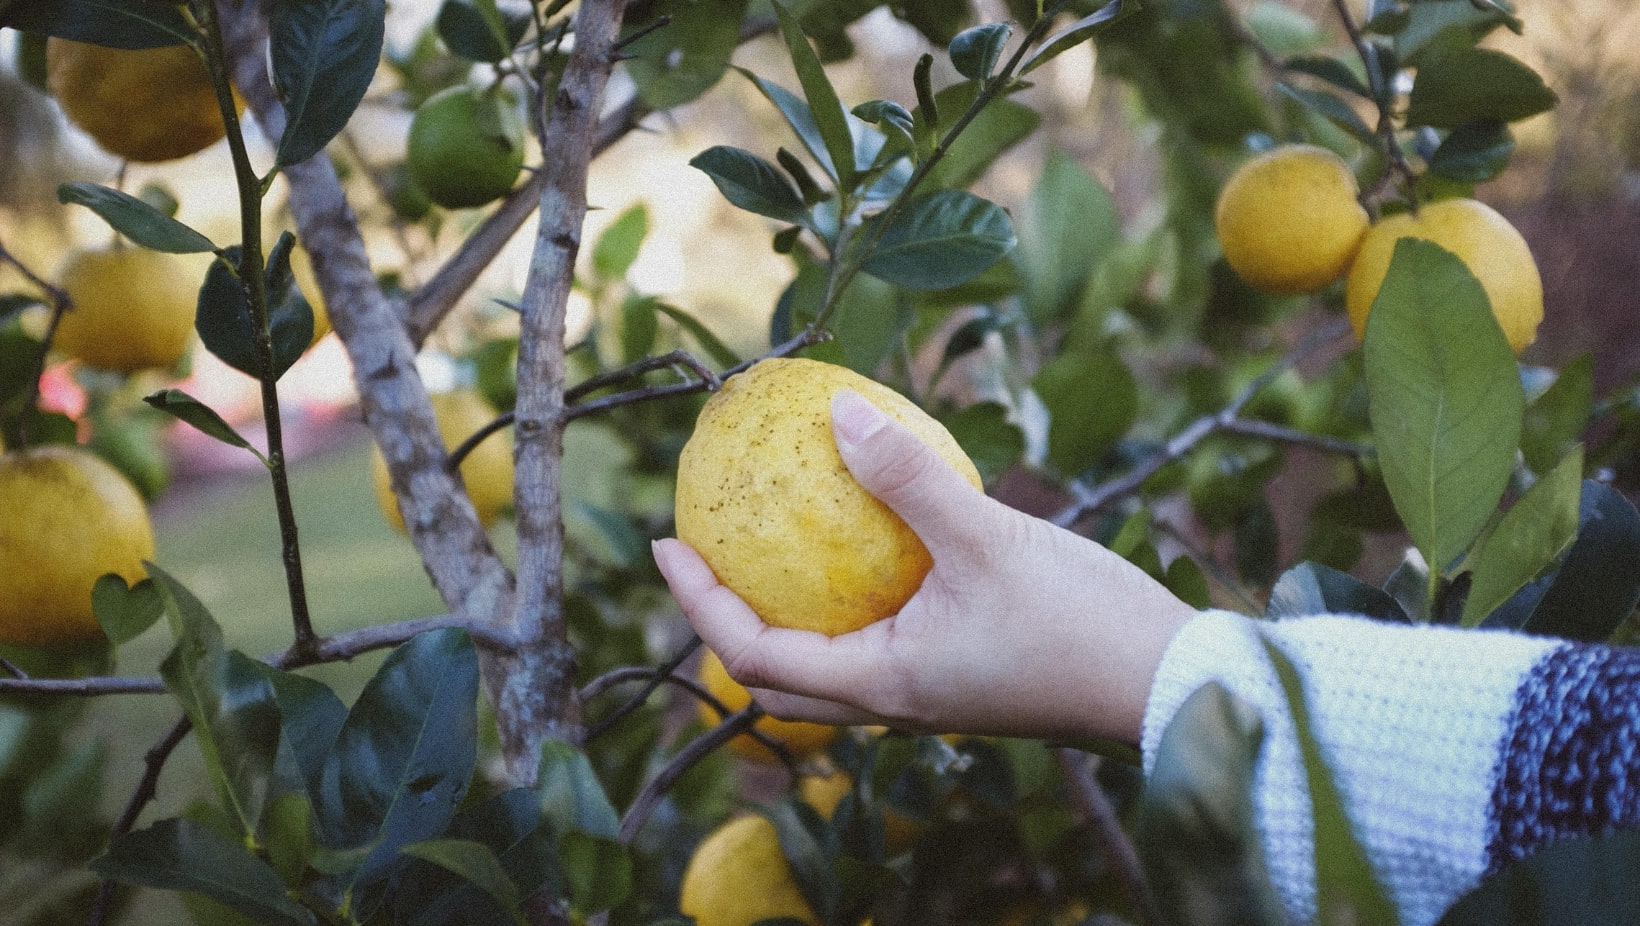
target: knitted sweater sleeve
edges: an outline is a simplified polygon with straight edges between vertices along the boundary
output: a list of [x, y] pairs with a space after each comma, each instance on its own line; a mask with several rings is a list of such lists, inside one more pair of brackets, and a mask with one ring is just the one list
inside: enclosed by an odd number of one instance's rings
[[1292, 923], [1313, 923], [1316, 913], [1313, 826], [1307, 782], [1290, 708], [1264, 643], [1277, 647], [1298, 669], [1312, 728], [1365, 852], [1407, 926], [1428, 926], [1487, 873], [1556, 839], [1640, 825], [1640, 651], [1496, 632], [1390, 624], [1358, 617], [1318, 616], [1271, 622], [1210, 610], [1190, 621], [1169, 645], [1152, 687], [1141, 738], [1147, 774], [1152, 770], [1162, 732], [1187, 696], [1214, 679], [1260, 710], [1266, 726], [1255, 782], [1255, 817], [1275, 889]]

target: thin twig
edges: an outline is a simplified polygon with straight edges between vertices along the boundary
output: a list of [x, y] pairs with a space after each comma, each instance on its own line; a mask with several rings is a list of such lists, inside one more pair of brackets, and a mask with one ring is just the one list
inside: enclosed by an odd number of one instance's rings
[[20, 449], [27, 449], [29, 442], [29, 425], [36, 412], [40, 393], [40, 382], [43, 377], [50, 350], [64, 313], [72, 308], [72, 300], [66, 291], [51, 284], [36, 274], [0, 243], [0, 260], [13, 266], [25, 279], [44, 293], [52, 303], [52, 311], [44, 334], [38, 349], [17, 425]]
[[1393, 104], [1395, 92], [1392, 75], [1382, 73], [1380, 59], [1350, 9], [1347, 0], [1333, 0], [1333, 6], [1350, 41], [1362, 62], [1379, 116], [1375, 131], [1389, 168], [1371, 190], [1363, 192], [1362, 199], [1376, 218], [1377, 214], [1376, 200], [1388, 186], [1399, 179], [1413, 214], [1417, 215], [1418, 203], [1415, 176], [1395, 135]]
[[0, 678], [0, 694], [72, 695], [90, 697], [121, 694], [165, 694], [163, 682], [157, 677], [91, 676], [71, 679], [26, 677], [10, 678]]
[[0, 670], [3, 670], [14, 678], [19, 679], [26, 680], [30, 678], [29, 674], [21, 668], [2, 656], [0, 656]]
[[[644, 703], [665, 682], [673, 678], [673, 673], [702, 645], [698, 635], [691, 634], [690, 638], [670, 660], [652, 670], [652, 676], [639, 691], [619, 707], [612, 711], [595, 724], [589, 727], [585, 735], [585, 741], [589, 742], [608, 730]], [[581, 696], [584, 703], [587, 697], [587, 691], [595, 688], [598, 683], [597, 679], [586, 687]]]
[[717, 748], [751, 727], [765, 713], [754, 701], [744, 709], [729, 716], [714, 729], [690, 742], [671, 762], [648, 781], [629, 807], [620, 824], [619, 839], [623, 844], [630, 844], [670, 788], [684, 773]]
[[1137, 851], [1088, 763], [1089, 756], [1074, 749], [1056, 748], [1054, 752], [1069, 785], [1072, 799], [1098, 838], [1111, 869], [1127, 894], [1144, 926], [1161, 926], [1165, 921], [1154, 895], [1144, 875]]
[[687, 350], [677, 349], [662, 355], [647, 357], [619, 369], [593, 376], [566, 390], [565, 396], [566, 402], [574, 402], [591, 393], [623, 381], [638, 378], [647, 373], [662, 369], [686, 366], [713, 391], [722, 384], [719, 376]]
[[1369, 457], [1375, 453], [1374, 448], [1361, 443], [1327, 435], [1315, 434], [1297, 429], [1257, 419], [1238, 418], [1223, 427], [1224, 432], [1239, 434], [1359, 458]]
[[[110, 843], [130, 832], [142, 810], [156, 796], [158, 777], [171, 754], [191, 729], [191, 721], [185, 714], [171, 728], [164, 737], [149, 750], [145, 757], [145, 772], [110, 832]], [[117, 883], [111, 879], [105, 879], [101, 884], [88, 920], [89, 926], [102, 926], [111, 910]]]

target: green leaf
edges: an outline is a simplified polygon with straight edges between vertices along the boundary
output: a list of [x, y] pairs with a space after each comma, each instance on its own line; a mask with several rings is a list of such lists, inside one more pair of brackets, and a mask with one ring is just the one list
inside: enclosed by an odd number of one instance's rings
[[1513, 467], [1525, 401], [1514, 357], [1491, 311], [1484, 290], [1458, 258], [1431, 242], [1408, 238], [1398, 242], [1385, 280], [1368, 318], [1364, 347], [1365, 369], [1374, 438], [1386, 486], [1415, 544], [1436, 573], [1445, 569], [1468, 547], [1494, 512]]
[[726, 368], [740, 363], [740, 357], [726, 345], [701, 322], [683, 310], [662, 302], [656, 301], [653, 306], [655, 310], [673, 320], [691, 336], [715, 363]]
[[628, 296], [622, 303], [620, 335], [623, 362], [631, 364], [647, 356], [652, 352], [658, 333], [658, 321], [654, 305], [658, 300], [653, 297], [634, 295]]
[[[248, 300], [239, 275], [243, 250], [235, 244], [225, 249], [222, 258], [212, 263], [200, 290], [195, 325], [207, 349], [229, 365], [254, 378], [261, 378], [255, 350], [255, 338]], [[288, 264], [289, 245], [285, 244], [283, 251], [278, 246], [269, 254], [264, 274], [264, 290], [271, 329], [275, 380], [282, 376], [312, 342], [313, 317], [311, 308], [293, 283]], [[280, 241], [292, 240], [287, 233]]]
[[1452, 128], [1477, 120], [1490, 120], [1506, 123], [1521, 120], [1553, 108], [1559, 98], [1530, 67], [1503, 53], [1490, 49], [1472, 48], [1439, 56], [1420, 65], [1410, 96], [1406, 119], [1407, 124]]
[[1253, 798], [1257, 760], [1263, 740], [1263, 727], [1256, 708], [1237, 698], [1218, 683], [1210, 682], [1186, 698], [1162, 734], [1149, 780], [1141, 793], [1136, 838], [1141, 858], [1166, 922], [1207, 926], [1277, 926], [1287, 921], [1273, 893], [1253, 817]]
[[1577, 536], [1583, 464], [1583, 454], [1580, 448], [1567, 455], [1555, 469], [1531, 487], [1482, 540], [1473, 554], [1473, 580], [1459, 623], [1473, 628], [1564, 553]]
[[1375, 143], [1375, 135], [1351, 106], [1341, 98], [1332, 93], [1296, 87], [1283, 82], [1276, 85], [1280, 91], [1328, 120], [1361, 142], [1370, 145]]
[[1312, 727], [1299, 674], [1285, 653], [1266, 639], [1265, 646], [1285, 692], [1297, 735], [1309, 787], [1314, 829], [1318, 922], [1322, 926], [1368, 923], [1390, 926], [1399, 922], [1396, 909], [1375, 876], [1356, 835]]
[[1520, 449], [1528, 467], [1540, 475], [1547, 473], [1576, 443], [1590, 421], [1593, 404], [1593, 363], [1590, 354], [1584, 354], [1564, 368], [1550, 387], [1526, 406]]
[[840, 886], [833, 870], [832, 854], [827, 851], [825, 837], [827, 825], [812, 808], [791, 798], [774, 804], [755, 809], [773, 824], [782, 850], [798, 888], [823, 923], [835, 922], [840, 902]]
[[1136, 2], [1129, 3], [1124, 0], [1112, 0], [1098, 10], [1078, 20], [1045, 41], [1042, 47], [1025, 59], [1017, 75], [1023, 77], [1064, 52], [1092, 38], [1140, 5]]
[[1164, 586], [1176, 597], [1195, 608], [1204, 609], [1212, 606], [1211, 595], [1206, 576], [1199, 564], [1189, 556], [1182, 555], [1175, 558], [1169, 563], [1165, 574], [1162, 579]]
[[259, 670], [270, 684], [281, 714], [281, 727], [279, 749], [275, 765], [274, 790], [281, 792], [299, 791], [309, 795], [318, 795], [325, 763], [348, 716], [348, 709], [327, 686], [315, 680], [258, 663]]
[[1048, 459], [1063, 476], [1074, 476], [1098, 462], [1132, 426], [1138, 409], [1138, 384], [1118, 356], [1109, 352], [1097, 354], [1066, 353], [1055, 359], [1040, 371], [1032, 381], [1032, 386], [1049, 412]]
[[542, 816], [562, 832], [574, 830], [605, 839], [617, 839], [619, 819], [585, 753], [569, 744], [558, 740], [546, 740], [542, 746], [541, 762], [538, 772], [538, 788]]
[[[473, 841], [489, 848], [522, 899], [544, 890], [551, 896], [564, 896], [558, 839], [551, 826], [542, 822], [536, 792], [522, 788], [505, 791], [464, 808], [453, 821], [443, 837]], [[443, 926], [457, 922], [480, 923], [497, 922], [509, 914], [489, 896], [473, 886], [428, 865], [413, 862], [394, 885], [393, 902], [406, 926]]]
[[1436, 926], [1539, 926], [1558, 923], [1600, 924], [1604, 926], [1640, 926], [1640, 881], [1632, 876], [1640, 867], [1640, 832], [1625, 830], [1594, 836], [1566, 837], [1550, 843], [1486, 876], [1441, 917]]
[[837, 171], [813, 113], [808, 104], [787, 89], [771, 81], [766, 80], [743, 68], [737, 68], [780, 112], [805, 148], [833, 180], [837, 180]]
[[270, 8], [268, 15], [270, 72], [288, 116], [275, 156], [280, 167], [304, 161], [324, 148], [345, 126], [369, 87], [383, 50], [385, 0], [283, 0]]
[[901, 105], [892, 101], [877, 99], [856, 106], [851, 112], [855, 117], [876, 125], [885, 132], [892, 132], [898, 142], [906, 152], [914, 151], [917, 147], [913, 137], [914, 127], [914, 116]]
[[197, 892], [263, 923], [314, 926], [314, 915], [290, 899], [275, 869], [249, 853], [243, 845], [202, 824], [186, 819], [161, 820], [148, 829], [128, 833], [115, 840], [104, 854], [93, 860], [88, 867], [105, 878], [154, 888]]
[[690, 165], [706, 173], [726, 199], [737, 207], [754, 213], [797, 225], [812, 226], [810, 215], [797, 191], [776, 166], [748, 151], [721, 145], [707, 149], [690, 160]]
[[851, 190], [855, 185], [857, 170], [854, 154], [854, 142], [847, 115], [816, 54], [808, 42], [796, 17], [776, 0], [772, 3], [780, 22], [780, 27], [815, 125], [830, 157], [840, 186]]
[[402, 846], [440, 835], [449, 824], [471, 778], [476, 761], [478, 673], [476, 653], [466, 632], [449, 629], [424, 632], [393, 650], [353, 705], [324, 765], [316, 808], [327, 846], [332, 848], [374, 846], [366, 857], [343, 884], [367, 884], [389, 872]]
[[961, 32], [950, 42], [949, 51], [951, 62], [960, 75], [971, 80], [982, 81], [991, 77], [1013, 28], [1007, 23], [999, 22], [977, 26]]
[[268, 861], [287, 885], [295, 886], [300, 884], [315, 850], [314, 837], [311, 818], [312, 808], [306, 793], [283, 793], [269, 801], [264, 811], [263, 822], [263, 839]]
[[144, 579], [129, 587], [119, 574], [109, 573], [98, 578], [92, 590], [93, 609], [98, 622], [107, 636], [116, 644], [122, 644], [142, 634], [164, 614], [165, 601], [151, 579]]
[[1018, 223], [1019, 243], [1016, 255], [1025, 285], [1025, 305], [1030, 318], [1039, 324], [1075, 309], [1093, 271], [1120, 240], [1120, 221], [1113, 199], [1104, 186], [1076, 160], [1063, 152], [1055, 152], [1046, 162]]
[[147, 568], [162, 594], [177, 644], [159, 668], [167, 689], [177, 698], [193, 725], [195, 736], [221, 803], [248, 838], [256, 833], [276, 761], [281, 715], [268, 682], [250, 658], [224, 649], [220, 628], [200, 601], [170, 574], [150, 563]]
[[444, 0], [435, 19], [435, 27], [439, 37], [452, 52], [470, 60], [496, 63], [506, 59], [528, 30], [532, 20], [531, 12], [527, 6], [515, 3], [501, 4], [494, 0]]
[[1322, 55], [1291, 57], [1282, 64], [1283, 70], [1307, 74], [1323, 80], [1337, 87], [1367, 99], [1372, 99], [1372, 92], [1357, 74], [1351, 68], [1338, 58]]
[[249, 450], [266, 464], [266, 458], [215, 411], [179, 389], [166, 389], [154, 392], [144, 397], [143, 401], [150, 406], [170, 414], [205, 434], [227, 444]]
[[630, 895], [633, 882], [633, 865], [626, 847], [615, 839], [595, 836], [583, 831], [576, 830], [565, 833], [560, 842], [560, 853], [570, 895], [577, 907], [584, 910], [600, 910], [618, 906]]
[[[636, 85], [640, 97], [646, 105], [657, 110], [670, 109], [696, 99], [717, 83], [727, 69], [733, 53], [740, 41], [740, 28], [746, 12], [747, 0], [692, 0], [692, 2], [666, 4], [663, 9], [672, 18], [669, 24], [624, 47], [623, 52], [631, 57], [623, 67]], [[648, 22], [634, 22], [629, 19], [625, 24], [629, 29], [642, 27]]]
[[1514, 138], [1505, 124], [1495, 120], [1476, 120], [1464, 123], [1452, 131], [1441, 143], [1429, 159], [1428, 166], [1430, 172], [1457, 183], [1478, 184], [1492, 179], [1501, 174], [1510, 161], [1515, 147]]
[[526, 923], [519, 908], [520, 901], [519, 890], [505, 871], [495, 853], [485, 844], [463, 839], [429, 839], [405, 845], [400, 850], [403, 854], [430, 862], [456, 874], [484, 891], [500, 903], [518, 924]]
[[208, 238], [138, 198], [114, 189], [86, 182], [60, 184], [57, 193], [59, 202], [78, 204], [91, 209], [113, 228], [138, 245], [153, 250], [171, 253], [198, 253], [215, 251], [216, 247]]
[[1587, 642], [1605, 641], [1622, 622], [1629, 617], [1640, 602], [1640, 515], [1622, 494], [1612, 487], [1590, 480], [1584, 482], [1580, 501], [1578, 538], [1567, 553], [1562, 566], [1521, 629], [1529, 633], [1557, 636]]
[[593, 251], [593, 270], [602, 280], [613, 281], [623, 279], [638, 257], [642, 245], [650, 230], [649, 215], [646, 206], [640, 202], [623, 211], [600, 235]]
[[1407, 20], [1403, 28], [1395, 33], [1394, 50], [1400, 59], [1413, 66], [1420, 65], [1426, 52], [1437, 52], [1451, 46], [1468, 47], [1500, 25], [1506, 25], [1518, 33], [1520, 29], [1520, 21], [1507, 11], [1495, 7], [1487, 8], [1470, 0], [1420, 0], [1406, 6]]
[[[956, 286], [980, 274], [1014, 247], [1016, 240], [1013, 225], [1006, 212], [993, 203], [963, 191], [941, 190], [916, 197], [883, 230], [860, 269], [882, 280], [911, 289], [932, 290]], [[867, 233], [874, 231], [880, 216], [868, 222]]]
[[1359, 614], [1383, 620], [1410, 623], [1410, 619], [1393, 597], [1384, 591], [1364, 583], [1349, 574], [1312, 562], [1304, 562], [1284, 573], [1273, 587], [1265, 615], [1271, 619], [1328, 614]]
[[[945, 156], [926, 176], [922, 189], [933, 189], [966, 187], [976, 179], [1003, 153], [1030, 135], [1040, 123], [1041, 117], [1032, 107], [999, 97], [980, 111], [949, 147]], [[953, 120], [951, 115], [965, 112], [976, 97], [978, 85], [970, 81], [947, 87], [935, 96], [936, 105], [948, 123]], [[915, 136], [920, 144], [933, 145], [932, 128], [922, 106], [915, 112]]]
[[178, 8], [158, 0], [24, 0], [0, 3], [0, 27], [10, 27], [26, 33], [36, 33], [100, 45], [133, 50], [181, 44], [192, 39], [195, 33]]
[[993, 402], [983, 402], [967, 406], [953, 415], [942, 417], [942, 422], [973, 462], [984, 480], [991, 481], [1019, 461], [1025, 450], [1025, 439], [1022, 430], [1008, 420], [1008, 411], [1004, 406]]

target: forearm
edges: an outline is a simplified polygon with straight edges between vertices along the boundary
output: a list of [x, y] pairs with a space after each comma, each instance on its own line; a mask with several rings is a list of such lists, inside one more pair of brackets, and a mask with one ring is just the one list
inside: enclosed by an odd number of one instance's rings
[[1640, 715], [1640, 657], [1633, 652], [1509, 634], [1394, 625], [1357, 618], [1314, 617], [1272, 623], [1211, 611], [1196, 618], [1174, 639], [1157, 673], [1145, 719], [1143, 743], [1148, 770], [1162, 731], [1183, 699], [1205, 682], [1215, 679], [1260, 709], [1266, 729], [1255, 797], [1257, 820], [1272, 877], [1290, 917], [1304, 923], [1314, 918], [1314, 856], [1308, 787], [1287, 701], [1265, 648], [1265, 640], [1277, 646], [1299, 670], [1312, 727], [1364, 849], [1408, 926], [1431, 923], [1484, 874], [1554, 839], [1640, 822], [1640, 788], [1630, 781], [1621, 757], [1632, 756]]

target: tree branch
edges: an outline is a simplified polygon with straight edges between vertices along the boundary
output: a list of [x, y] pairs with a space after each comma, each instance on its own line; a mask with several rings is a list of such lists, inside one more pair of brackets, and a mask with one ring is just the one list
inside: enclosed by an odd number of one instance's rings
[[[585, 740], [589, 742], [609, 729], [645, 702], [664, 682], [677, 680], [673, 673], [702, 645], [698, 635], [691, 634], [689, 641], [684, 644], [675, 655], [664, 664], [652, 669], [645, 669], [649, 674], [649, 679], [639, 692], [587, 730]], [[582, 690], [580, 697], [584, 703], [589, 697], [602, 691], [602, 678], [594, 680]], [[605, 687], [614, 682], [603, 683]]]
[[44, 374], [51, 346], [64, 313], [72, 308], [72, 301], [67, 292], [51, 284], [36, 274], [0, 244], [0, 263], [10, 264], [29, 282], [45, 294], [52, 304], [52, 311], [38, 350], [17, 424], [21, 445], [18, 449], [26, 449], [28, 445], [28, 430], [30, 421], [36, 412], [40, 393], [40, 381]]
[[[158, 777], [171, 754], [191, 729], [191, 720], [185, 715], [176, 721], [164, 737], [149, 750], [145, 757], [145, 771], [137, 787], [127, 802], [110, 835], [110, 843], [131, 831], [142, 810], [156, 795]], [[88, 921], [89, 926], [102, 926], [110, 912], [118, 882], [106, 878], [101, 884]]]
[[1062, 747], [1053, 750], [1070, 788], [1072, 801], [1097, 836], [1112, 871], [1129, 897], [1144, 926], [1161, 926], [1165, 921], [1142, 869], [1137, 851], [1088, 763], [1089, 756], [1076, 750]]
[[707, 733], [693, 740], [647, 783], [629, 807], [620, 824], [619, 839], [623, 844], [630, 844], [671, 786], [687, 771], [706, 756], [735, 736], [749, 729], [764, 713], [755, 700], [744, 709], [729, 716], [720, 724]]

